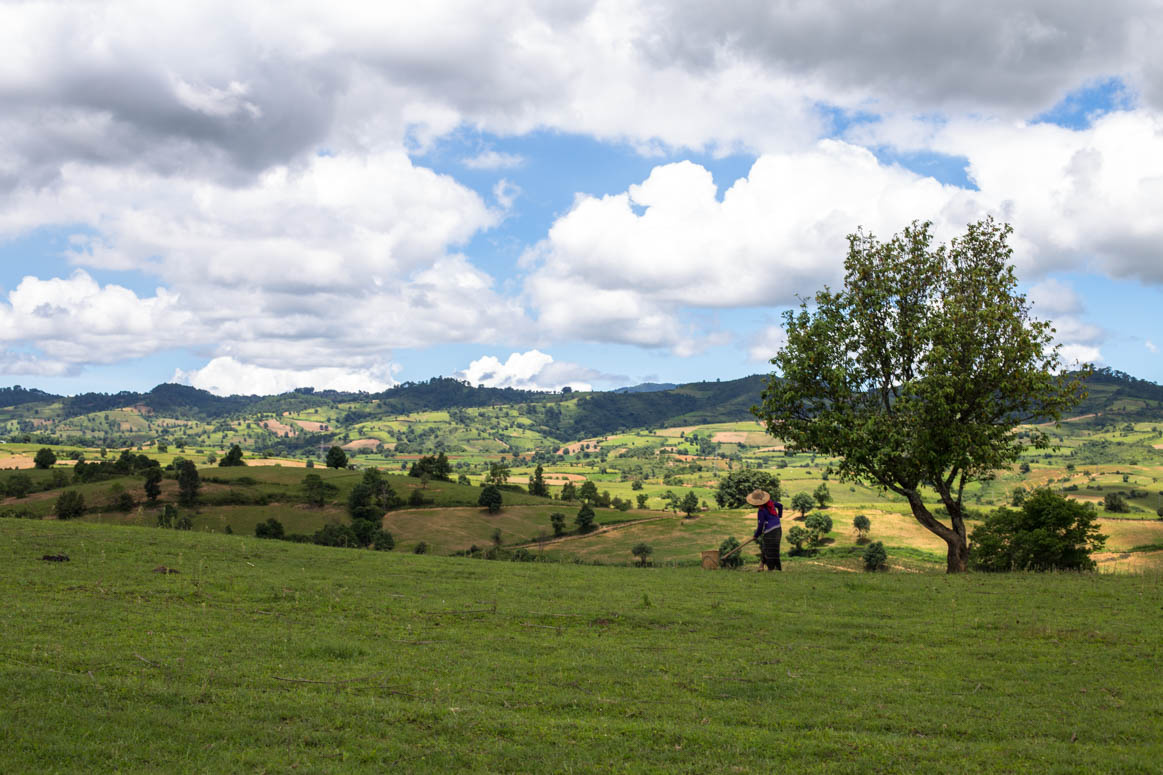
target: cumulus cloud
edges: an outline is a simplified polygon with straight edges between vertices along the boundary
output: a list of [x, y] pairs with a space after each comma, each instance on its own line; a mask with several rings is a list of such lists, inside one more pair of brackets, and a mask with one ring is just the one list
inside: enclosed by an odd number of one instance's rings
[[1031, 303], [1034, 317], [1051, 322], [1055, 330], [1055, 343], [1059, 345], [1063, 362], [1070, 367], [1081, 363], [1094, 363], [1103, 361], [1100, 345], [1106, 340], [1107, 334], [1102, 328], [1084, 321], [1085, 306], [1082, 299], [1071, 286], [1054, 278], [1049, 278], [1031, 287], [1026, 299]]
[[787, 344], [787, 334], [781, 326], [768, 326], [753, 334], [748, 351], [749, 358], [753, 361], [767, 363]]
[[463, 159], [462, 163], [470, 169], [487, 170], [507, 169], [521, 166], [525, 161], [524, 157], [518, 154], [505, 153], [489, 149], [474, 156]]
[[[493, 356], [485, 356], [473, 361], [459, 376], [477, 386], [511, 388], [540, 391], [557, 391], [567, 386], [575, 390], [588, 391], [592, 389], [591, 381], [597, 379], [610, 380], [611, 376], [573, 363], [555, 361], [552, 356], [534, 349], [523, 353], [512, 352], [504, 362]], [[617, 380], [625, 380], [624, 376], [611, 378]]]
[[270, 395], [284, 393], [299, 387], [313, 387], [324, 390], [379, 392], [397, 384], [393, 377], [394, 369], [390, 363], [363, 369], [346, 369], [338, 367], [327, 367], [301, 370], [269, 368], [239, 362], [232, 357], [217, 357], [199, 369], [187, 371], [176, 369], [171, 382], [189, 385], [219, 395]]

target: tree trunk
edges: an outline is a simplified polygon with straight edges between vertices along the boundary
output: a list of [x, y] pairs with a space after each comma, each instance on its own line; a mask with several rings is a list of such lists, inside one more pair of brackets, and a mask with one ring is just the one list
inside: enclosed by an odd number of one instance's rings
[[[947, 573], [956, 573], [965, 572], [967, 568], [968, 548], [963, 526], [959, 520], [955, 520], [955, 527], [951, 528], [938, 521], [926, 508], [918, 492], [914, 490], [905, 492], [914, 516], [923, 526], [944, 540], [947, 544]], [[960, 530], [954, 529], [960, 525]]]

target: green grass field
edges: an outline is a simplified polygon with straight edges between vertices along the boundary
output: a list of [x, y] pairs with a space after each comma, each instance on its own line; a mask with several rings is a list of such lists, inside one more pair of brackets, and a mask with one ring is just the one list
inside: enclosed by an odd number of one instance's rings
[[[931, 573], [849, 574], [801, 563], [783, 574], [502, 562], [335, 549], [240, 537], [71, 522], [0, 519], [0, 772], [503, 772], [1156, 773], [1163, 758], [1163, 694], [1159, 690], [1161, 575], [946, 575]], [[44, 563], [41, 554], [67, 553], [71, 562]]]

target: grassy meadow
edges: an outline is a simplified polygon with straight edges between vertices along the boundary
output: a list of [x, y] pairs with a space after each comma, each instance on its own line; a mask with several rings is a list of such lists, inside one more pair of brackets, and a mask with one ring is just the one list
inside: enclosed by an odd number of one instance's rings
[[[1157, 574], [846, 574], [803, 562], [783, 574], [505, 562], [335, 549], [236, 536], [72, 522], [3, 519], [0, 523], [0, 772], [516, 772], [1155, 773], [1163, 756], [1163, 694], [1159, 690], [1161, 575]], [[70, 562], [42, 562], [44, 554], [66, 554]]]

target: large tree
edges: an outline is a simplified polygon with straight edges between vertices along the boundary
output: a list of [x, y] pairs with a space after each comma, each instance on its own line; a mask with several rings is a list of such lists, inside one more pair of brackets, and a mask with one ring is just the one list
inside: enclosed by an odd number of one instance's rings
[[[958, 572], [966, 569], [968, 550], [962, 500], [966, 485], [1012, 463], [1025, 445], [1014, 426], [1034, 418], [1056, 420], [1081, 397], [1079, 379], [1060, 373], [1061, 362], [1049, 322], [1032, 319], [1027, 299], [1018, 293], [1008, 240], [1012, 228], [989, 219], [970, 225], [964, 235], [934, 248], [929, 223], [915, 223], [884, 243], [861, 231], [850, 236], [842, 290], [824, 290], [784, 315], [787, 343], [772, 360], [775, 367], [756, 412], [772, 434], [786, 440], [791, 449], [837, 456], [840, 479], [874, 484], [905, 497], [916, 520], [947, 543], [947, 571]], [[1024, 434], [1036, 448], [1049, 446], [1047, 434], [1038, 428]], [[939, 501], [948, 513], [948, 525], [935, 517], [925, 499]]]

